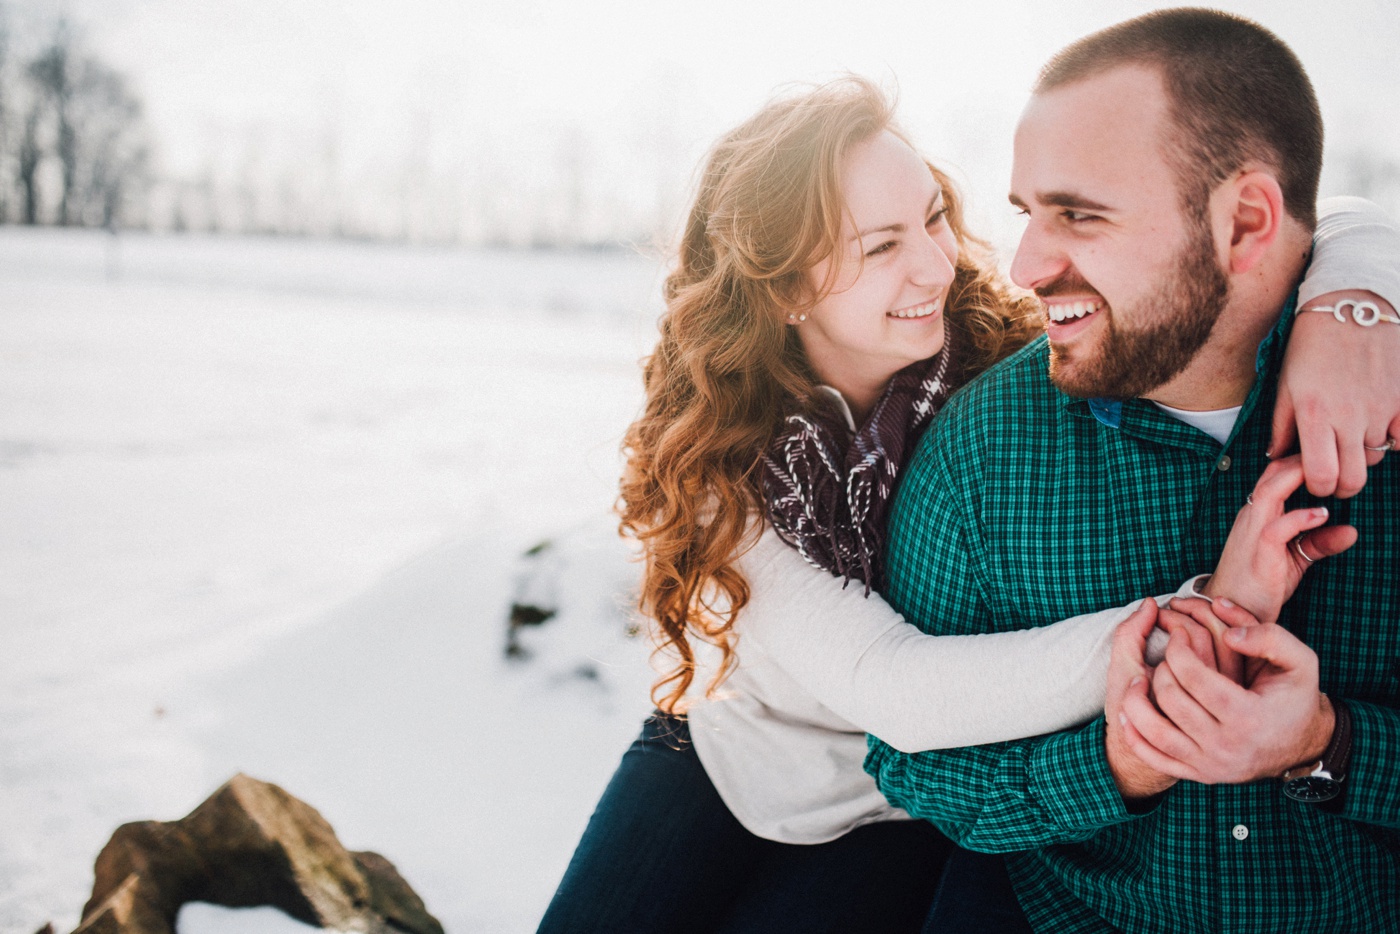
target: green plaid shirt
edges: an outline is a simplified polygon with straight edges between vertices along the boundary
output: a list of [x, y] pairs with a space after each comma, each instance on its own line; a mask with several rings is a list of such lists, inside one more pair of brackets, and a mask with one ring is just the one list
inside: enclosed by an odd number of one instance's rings
[[[1310, 570], [1280, 621], [1319, 653], [1322, 690], [1346, 701], [1354, 719], [1354, 744], [1340, 813], [1288, 800], [1275, 780], [1239, 786], [1178, 783], [1146, 813], [1128, 813], [1106, 766], [1103, 718], [1061, 733], [984, 746], [905, 755], [872, 737], [866, 767], [889, 799], [971, 849], [1004, 853], [1023, 907], [1035, 929], [1058, 932], [1400, 932], [1400, 455], [1389, 455], [1354, 499], [1327, 501], [1335, 519], [1358, 527], [1360, 543]], [[1175, 589], [1184, 578], [1212, 568], [1239, 508], [1264, 467], [1276, 379], [1292, 318], [1291, 304], [1257, 355], [1259, 378], [1225, 447], [1141, 399], [1120, 403], [1070, 398], [1048, 383], [1045, 340], [1034, 343], [957, 394], [919, 446], [893, 506], [888, 545], [888, 601], [931, 634], [961, 634], [1026, 628]]]

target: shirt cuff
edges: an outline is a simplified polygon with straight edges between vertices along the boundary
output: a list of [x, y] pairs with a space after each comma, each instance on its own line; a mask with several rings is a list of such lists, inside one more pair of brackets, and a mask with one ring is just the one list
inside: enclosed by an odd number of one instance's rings
[[1076, 731], [1058, 733], [1043, 738], [1032, 755], [1029, 790], [1054, 825], [1072, 833], [1090, 832], [1138, 818], [1155, 809], [1156, 801], [1145, 810], [1130, 812], [1112, 776], [1106, 757], [1106, 725], [1102, 716]]
[[1351, 750], [1348, 760], [1342, 816], [1362, 822], [1393, 827], [1400, 826], [1400, 790], [1395, 779], [1400, 766], [1400, 710], [1365, 702], [1341, 698], [1350, 712], [1352, 724]]

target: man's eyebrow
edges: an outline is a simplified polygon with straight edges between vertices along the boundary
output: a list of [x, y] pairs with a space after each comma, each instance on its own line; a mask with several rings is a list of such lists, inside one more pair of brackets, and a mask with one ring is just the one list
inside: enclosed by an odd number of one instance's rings
[[[1038, 204], [1049, 207], [1053, 207], [1104, 212], [1111, 211], [1111, 207], [1070, 191], [1050, 191], [1036, 194], [1035, 199]], [[1008, 196], [1010, 203], [1014, 206], [1024, 210], [1028, 207], [1023, 200], [1013, 193]]]
[[[855, 233], [849, 240], [854, 241], [877, 233], [887, 232], [900, 233], [906, 229], [906, 225], [902, 223], [897, 223], [879, 227], [866, 229]], [[933, 194], [926, 209], [925, 214], [931, 213], [934, 206], [943, 194], [943, 190], [940, 186]]]

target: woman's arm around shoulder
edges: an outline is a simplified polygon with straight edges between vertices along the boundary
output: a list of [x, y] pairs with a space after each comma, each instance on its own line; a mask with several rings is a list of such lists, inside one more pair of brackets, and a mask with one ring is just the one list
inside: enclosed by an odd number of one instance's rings
[[[1296, 441], [1302, 452], [1307, 487], [1315, 495], [1349, 497], [1365, 486], [1367, 466], [1378, 462], [1388, 438], [1400, 443], [1400, 322], [1395, 309], [1400, 306], [1400, 226], [1377, 206], [1362, 198], [1330, 198], [1320, 202], [1312, 257], [1298, 294], [1298, 314], [1285, 358], [1274, 415], [1270, 454], [1276, 458], [1289, 452]], [[1378, 314], [1368, 327], [1350, 313], [1360, 303], [1371, 303]]]

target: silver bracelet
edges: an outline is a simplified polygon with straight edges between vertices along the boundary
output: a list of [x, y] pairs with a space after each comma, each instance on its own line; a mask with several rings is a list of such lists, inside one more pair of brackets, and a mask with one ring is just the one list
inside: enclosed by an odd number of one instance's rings
[[1382, 321], [1400, 325], [1400, 317], [1384, 314], [1376, 303], [1369, 301], [1359, 301], [1352, 299], [1345, 299], [1332, 306], [1316, 306], [1300, 308], [1298, 312], [1319, 312], [1330, 313], [1337, 321], [1345, 323], [1345, 313], [1349, 309], [1352, 320], [1364, 327], [1371, 327]]

